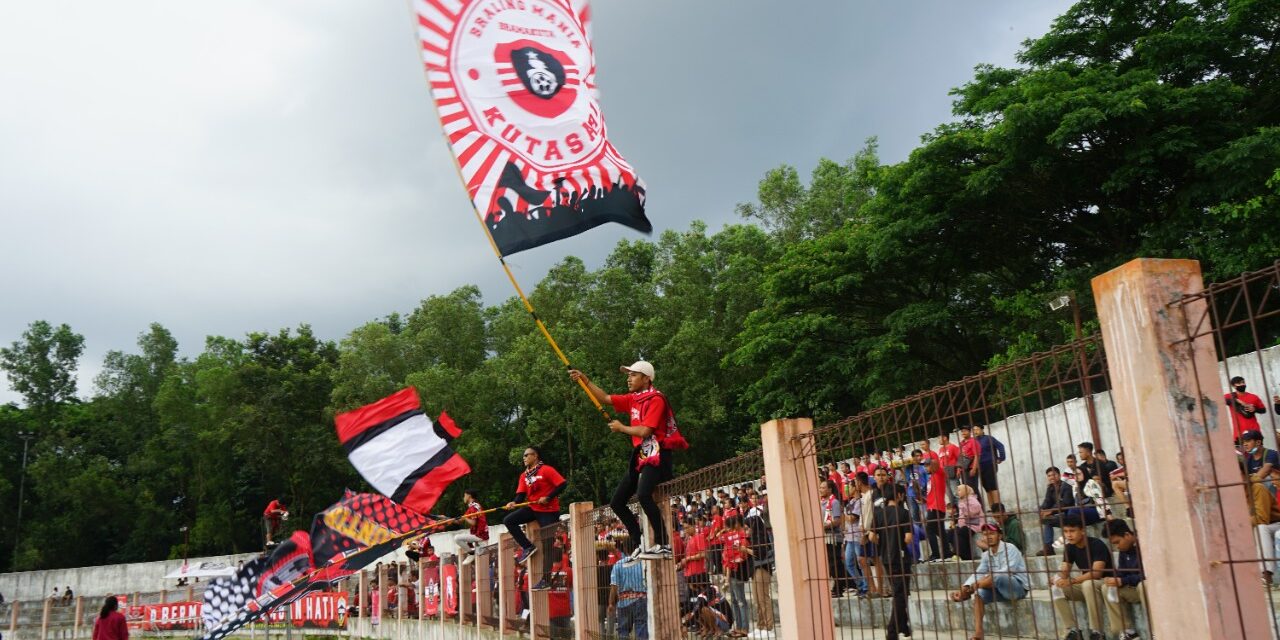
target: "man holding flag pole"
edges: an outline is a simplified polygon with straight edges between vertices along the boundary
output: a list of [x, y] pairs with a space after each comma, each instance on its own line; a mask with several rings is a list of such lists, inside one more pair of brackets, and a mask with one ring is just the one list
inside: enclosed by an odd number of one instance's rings
[[[672, 558], [672, 553], [661, 509], [652, 496], [658, 484], [672, 477], [672, 451], [686, 449], [688, 445], [677, 430], [673, 413], [665, 396], [653, 386], [655, 371], [651, 363], [642, 360], [619, 368], [626, 375], [628, 394], [609, 395], [578, 370], [570, 369], [569, 374], [574, 381], [585, 386], [598, 403], [610, 403], [616, 412], [629, 414], [630, 425], [625, 425], [615, 419], [609, 423], [610, 430], [631, 437], [633, 446], [626, 474], [619, 483], [610, 505], [636, 543], [628, 560]], [[637, 497], [653, 532], [649, 547], [642, 546], [639, 522], [627, 506], [633, 496]]]

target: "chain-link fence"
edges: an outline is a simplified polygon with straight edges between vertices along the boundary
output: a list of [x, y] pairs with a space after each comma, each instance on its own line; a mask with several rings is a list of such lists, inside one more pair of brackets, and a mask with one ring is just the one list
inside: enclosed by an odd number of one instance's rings
[[[1133, 539], [1108, 535], [1132, 528], [1123, 451], [1110, 403], [1105, 356], [1099, 337], [1089, 337], [819, 428], [806, 436], [818, 466], [819, 493], [805, 505], [821, 523], [824, 555], [803, 558], [805, 575], [819, 576], [830, 595], [839, 638], [868, 638], [896, 632], [925, 638], [954, 636], [1053, 638], [1145, 630], [1145, 612], [1116, 601], [1117, 559]], [[1112, 619], [1104, 626], [1104, 608]]]

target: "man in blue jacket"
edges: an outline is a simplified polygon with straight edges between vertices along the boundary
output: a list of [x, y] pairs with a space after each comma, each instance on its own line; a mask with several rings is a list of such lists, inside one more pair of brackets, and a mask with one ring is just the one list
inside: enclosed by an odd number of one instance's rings
[[1145, 595], [1144, 576], [1138, 542], [1135, 534], [1123, 520], [1115, 519], [1107, 521], [1104, 525], [1104, 531], [1113, 547], [1119, 551], [1116, 567], [1116, 576], [1104, 578], [1103, 585], [1110, 631], [1120, 640], [1134, 640], [1140, 637], [1136, 630], [1129, 604], [1141, 604], [1145, 611], [1147, 605]]
[[984, 427], [980, 425], [975, 425], [972, 430], [973, 436], [977, 443], [979, 454], [976, 464], [978, 478], [986, 494], [987, 500], [986, 505], [1001, 503], [997, 475], [997, 466], [1006, 460], [1006, 453], [1004, 445], [992, 436], [986, 435]]

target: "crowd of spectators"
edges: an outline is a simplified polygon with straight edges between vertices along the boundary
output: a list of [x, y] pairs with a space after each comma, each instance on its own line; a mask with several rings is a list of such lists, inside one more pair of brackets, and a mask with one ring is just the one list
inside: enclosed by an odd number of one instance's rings
[[[935, 442], [925, 439], [907, 446], [863, 454], [819, 468], [818, 504], [824, 525], [832, 598], [892, 598], [887, 618], [889, 638], [911, 633], [906, 606], [917, 565], [978, 560], [977, 567], [951, 599], [958, 602], [974, 599], [974, 638], [983, 638], [982, 615], [985, 604], [1027, 598], [1032, 588], [1027, 567], [1028, 543], [1018, 509], [1008, 509], [1001, 501], [998, 469], [1008, 461], [1005, 445], [978, 426], [959, 428], [957, 444], [945, 434]], [[1045, 468], [1045, 492], [1037, 512], [1026, 514], [1041, 526], [1040, 547], [1032, 555], [1061, 557], [1056, 567], [1049, 561], [1051, 595], [1060, 625], [1069, 640], [1103, 639], [1102, 615], [1105, 607], [1112, 636], [1126, 640], [1139, 637], [1126, 603], [1145, 602], [1137, 539], [1128, 522], [1127, 476], [1122, 452], [1112, 461], [1091, 442], [1081, 442], [1061, 467]], [[1280, 459], [1255, 450], [1258, 473], [1280, 476]], [[1259, 540], [1273, 541], [1280, 528], [1280, 517], [1259, 530]], [[1084, 602], [1090, 616], [1084, 628], [1075, 620], [1073, 601]], [[1120, 554], [1120, 561], [1113, 560], [1112, 549]]]

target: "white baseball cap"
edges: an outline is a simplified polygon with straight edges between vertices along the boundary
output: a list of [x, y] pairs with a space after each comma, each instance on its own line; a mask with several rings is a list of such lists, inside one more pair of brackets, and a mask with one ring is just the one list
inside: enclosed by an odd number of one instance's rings
[[646, 376], [652, 381], [655, 377], [655, 373], [653, 365], [646, 361], [640, 360], [629, 366], [621, 366], [620, 371], [625, 373], [634, 372], [642, 374]]

